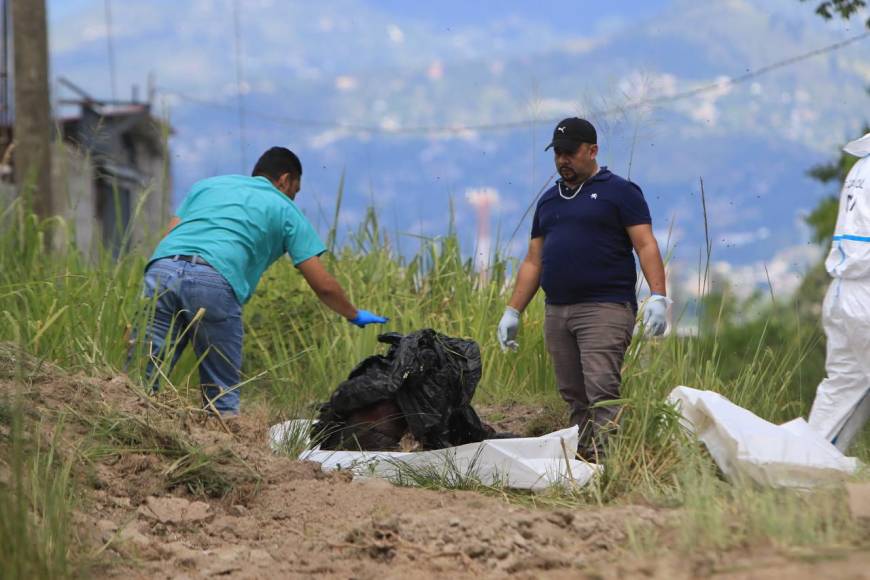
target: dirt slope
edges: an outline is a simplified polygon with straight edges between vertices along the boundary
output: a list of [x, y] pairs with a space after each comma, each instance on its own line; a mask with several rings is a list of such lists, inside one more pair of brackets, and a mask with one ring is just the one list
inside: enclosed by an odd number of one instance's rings
[[[500, 498], [468, 492], [439, 492], [397, 487], [381, 480], [352, 480], [346, 473], [323, 474], [315, 464], [283, 458], [266, 450], [266, 418], [246, 417], [238, 434], [226, 433], [219, 423], [204, 423], [174, 403], [144, 400], [122, 376], [97, 379], [67, 376], [55, 369], [38, 369], [24, 385], [0, 367], [0, 396], [22, 393], [34, 418], [41, 418], [47, 436], [60, 416], [66, 416], [62, 447], [75, 459], [78, 482], [84, 491], [75, 519], [84, 552], [94, 555], [91, 575], [112, 578], [310, 578], [482, 578], [512, 576], [523, 578], [593, 578], [642, 577], [687, 578], [722, 574], [729, 578], [820, 577], [863, 578], [870, 567], [870, 555], [860, 554], [812, 562], [790, 561], [780, 556], [756, 553], [678, 557], [667, 549], [671, 513], [642, 505], [591, 509], [535, 509], [511, 504]], [[659, 538], [663, 548], [651, 558], [631, 557], [630, 536], [639, 534]], [[181, 441], [194, 442], [196, 453], [186, 453]], [[170, 453], [156, 452], [156, 441]], [[196, 462], [197, 457], [209, 459], [205, 465]]]

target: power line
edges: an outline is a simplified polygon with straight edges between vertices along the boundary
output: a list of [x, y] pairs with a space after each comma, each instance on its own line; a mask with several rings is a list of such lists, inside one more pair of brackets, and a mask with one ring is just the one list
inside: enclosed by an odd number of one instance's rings
[[[357, 134], [375, 134], [391, 136], [412, 135], [416, 134], [429, 135], [457, 134], [465, 132], [480, 132], [512, 130], [526, 127], [535, 123], [556, 123], [561, 119], [528, 119], [498, 123], [462, 125], [424, 125], [401, 127], [388, 127], [376, 125], [351, 124], [257, 112], [252, 111], [247, 114], [261, 119], [300, 126], [331, 128]], [[826, 46], [781, 60], [743, 74], [684, 91], [645, 98], [619, 106], [586, 112], [590, 116], [604, 117], [629, 111], [665, 105], [744, 83], [779, 69], [787, 67], [820, 55], [836, 51], [870, 37], [870, 31], [860, 34]], [[224, 103], [200, 98], [178, 91], [162, 87], [161, 92], [191, 103], [223, 109], [232, 109], [233, 107]], [[242, 121], [240, 104], [240, 122]]]
[[238, 113], [241, 174], [247, 174], [247, 166], [245, 150], [246, 148], [246, 125], [244, 99], [244, 83], [243, 58], [241, 44], [241, 30], [240, 19], [239, 0], [233, 0], [234, 37], [235, 41], [235, 54]]
[[870, 31], [860, 34], [830, 45], [775, 62], [744, 74], [690, 90], [668, 96], [663, 96], [649, 99], [643, 106], [663, 104], [672, 101], [693, 97], [703, 93], [719, 90], [726, 87], [743, 83], [768, 73], [820, 55], [835, 51], [870, 37]]
[[107, 52], [109, 69], [110, 85], [112, 100], [117, 100], [117, 91], [116, 76], [115, 57], [113, 39], [113, 31], [111, 9], [111, 0], [104, 0], [105, 13], [107, 46]]

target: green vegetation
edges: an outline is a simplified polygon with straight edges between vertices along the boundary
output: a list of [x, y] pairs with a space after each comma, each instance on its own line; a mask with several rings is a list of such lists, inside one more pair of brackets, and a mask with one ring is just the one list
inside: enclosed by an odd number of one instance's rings
[[[73, 534], [72, 509], [76, 502], [71, 477], [71, 462], [60, 457], [56, 440], [45, 441], [30, 433], [40, 433], [42, 426], [28, 419], [16, 401], [5, 399], [0, 402], [2, 410], [0, 417], [0, 578], [62, 578], [70, 575], [74, 562], [81, 562], [72, 554], [76, 539]], [[55, 432], [57, 437], [62, 431], [61, 425]]]
[[[722, 549], [760, 540], [786, 545], [846, 545], [858, 536], [837, 490], [801, 494], [725, 484], [706, 453], [680, 430], [676, 414], [664, 398], [678, 384], [713, 390], [769, 420], [782, 421], [807, 413], [824, 366], [823, 336], [812, 304], [818, 292], [800, 294], [792, 301], [735, 301], [725, 289], [703, 299], [697, 336], [637, 337], [626, 357], [620, 433], [612, 441], [604, 476], [579, 493], [560, 489], [536, 498], [479, 485], [470, 474], [402, 473], [402, 481], [434, 488], [469, 488], [539, 505], [575, 506], [641, 501], [680, 509], [680, 545], [686, 549]], [[121, 373], [126, 366], [129, 332], [149, 309], [140, 297], [144, 256], [135, 253], [85, 258], [72, 245], [50, 253], [43, 250], [47, 233], [62, 226], [56, 221], [39, 222], [21, 200], [13, 201], [0, 215], [0, 342], [14, 347], [0, 353], [0, 379], [26, 385], [48, 364], [93, 376]], [[507, 274], [515, 264], [498, 257], [489, 280], [483, 282], [461, 251], [455, 233], [422, 241], [419, 252], [409, 260], [397, 258], [373, 211], [327, 262], [353, 300], [392, 317], [388, 330], [406, 332], [429, 326], [447, 334], [474, 338], [480, 343], [485, 369], [475, 402], [496, 405], [513, 401], [560, 409], [543, 337], [543, 301], [539, 295], [524, 314], [517, 353], [501, 353], [493, 335], [505, 301]], [[246, 332], [243, 406], [265, 405], [274, 419], [314, 415], [314, 403], [324, 400], [359, 360], [383, 349], [377, 342], [378, 328], [357, 329], [321, 306], [289, 262], [280, 262], [266, 274], [255, 297], [245, 309]], [[52, 440], [22, 443], [22, 414], [11, 401], [0, 400], [0, 476], [0, 515], [3, 577], [30, 576], [59, 577], [69, 574], [70, 516], [75, 497], [68, 461], [59, 461]], [[195, 494], [223, 496], [239, 481], [255, 481], [254, 473], [238, 479], [231, 474], [244, 471], [244, 461], [221, 453], [208, 453], [136, 413], [101, 413], [96, 406], [93, 416], [77, 418], [90, 429], [94, 444], [79, 453], [88, 460], [126, 453], [158, 453], [173, 460], [166, 485], [182, 485]], [[195, 358], [188, 352], [165, 382], [162, 412], [188, 412], [199, 401]], [[529, 425], [539, 431], [560, 427], [561, 413], [550, 412], [552, 424]], [[864, 460], [870, 457], [866, 436], [857, 451]]]
[[104, 413], [97, 411], [93, 415], [80, 417], [83, 422], [90, 425], [93, 431], [93, 444], [82, 451], [82, 458], [93, 461], [132, 453], [158, 455], [172, 462], [163, 472], [166, 489], [185, 487], [191, 494], [212, 497], [225, 497], [233, 491], [235, 486], [258, 480], [258, 474], [252, 470], [245, 473], [245, 462], [226, 449], [219, 449], [209, 452], [194, 444], [167, 417], [155, 418], [149, 414], [143, 417], [131, 414], [108, 411]]

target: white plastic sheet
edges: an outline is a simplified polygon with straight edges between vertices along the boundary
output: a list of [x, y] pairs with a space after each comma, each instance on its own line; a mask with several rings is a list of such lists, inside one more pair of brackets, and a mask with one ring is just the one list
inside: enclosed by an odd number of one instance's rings
[[719, 467], [728, 478], [734, 480], [748, 478], [762, 485], [805, 488], [842, 481], [857, 471], [860, 465], [857, 459], [847, 457], [815, 431], [801, 418], [779, 425], [775, 425], [736, 405], [717, 393], [679, 386], [670, 393], [668, 400], [676, 404], [684, 419], [684, 425], [695, 433], [699, 440], [703, 442]]
[[[323, 471], [342, 469], [352, 471], [355, 477], [379, 477], [395, 481], [407, 470], [437, 472], [449, 477], [475, 477], [486, 485], [501, 485], [517, 489], [541, 490], [554, 485], [585, 486], [601, 467], [577, 460], [574, 455], [578, 441], [578, 430], [575, 426], [539, 437], [531, 438], [496, 439], [439, 450], [416, 452], [341, 451], [322, 450], [315, 447], [300, 454], [298, 458], [320, 463]], [[287, 437], [308, 428], [311, 423], [305, 420], [292, 420], [270, 427], [270, 445], [278, 451]]]

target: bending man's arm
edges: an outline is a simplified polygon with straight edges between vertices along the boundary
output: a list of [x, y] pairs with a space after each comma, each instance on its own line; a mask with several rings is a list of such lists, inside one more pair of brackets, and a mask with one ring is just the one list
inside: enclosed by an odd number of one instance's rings
[[531, 239], [526, 256], [520, 266], [517, 277], [516, 284], [508, 305], [520, 312], [524, 310], [532, 299], [540, 286], [540, 279], [542, 264], [543, 236]]
[[650, 224], [640, 224], [626, 228], [639, 260], [642, 271], [650, 288], [651, 293], [666, 296], [665, 270], [659, 248]]
[[358, 309], [350, 302], [340, 284], [326, 269], [318, 257], [314, 256], [300, 263], [297, 267], [301, 274], [320, 300], [332, 310], [348, 320], [352, 320], [357, 317]]

